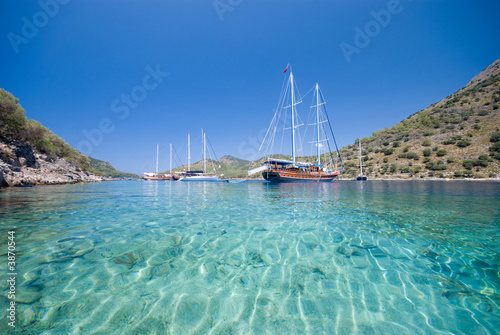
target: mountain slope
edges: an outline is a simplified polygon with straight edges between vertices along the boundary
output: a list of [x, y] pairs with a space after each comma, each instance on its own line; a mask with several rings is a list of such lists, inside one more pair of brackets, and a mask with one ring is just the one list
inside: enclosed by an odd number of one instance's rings
[[[464, 88], [433, 105], [412, 115], [392, 127], [376, 131], [371, 137], [361, 139], [363, 149], [364, 170], [369, 178], [423, 178], [427, 177], [456, 178], [470, 177], [477, 178], [498, 178], [500, 171], [500, 146], [498, 133], [500, 125], [500, 59], [475, 76]], [[341, 150], [346, 169], [343, 175], [344, 179], [354, 177], [358, 172], [358, 142]]]

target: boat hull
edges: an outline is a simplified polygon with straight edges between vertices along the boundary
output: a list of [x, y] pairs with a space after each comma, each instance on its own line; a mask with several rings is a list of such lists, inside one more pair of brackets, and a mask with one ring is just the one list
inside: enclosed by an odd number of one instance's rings
[[179, 179], [181, 181], [186, 181], [188, 182], [193, 181], [218, 181], [218, 176], [185, 176]]
[[367, 179], [367, 177], [365, 176], [357, 176], [355, 180], [360, 181], [366, 181]]
[[143, 179], [146, 180], [170, 180], [173, 178], [169, 176], [160, 176], [162, 177], [156, 176], [143, 176]]
[[311, 173], [291, 172], [279, 170], [270, 169], [261, 173], [264, 179], [270, 182], [330, 182], [338, 176], [339, 172], [337, 171], [329, 174], [321, 173]]

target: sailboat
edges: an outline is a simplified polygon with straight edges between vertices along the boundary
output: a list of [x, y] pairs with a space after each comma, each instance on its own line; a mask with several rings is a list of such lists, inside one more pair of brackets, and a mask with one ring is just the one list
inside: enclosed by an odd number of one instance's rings
[[172, 178], [172, 176], [168, 174], [159, 174], [158, 171], [158, 160], [159, 150], [159, 146], [157, 143], [156, 148], [157, 146], [156, 163], [156, 171], [154, 172], [146, 172], [142, 174], [143, 179], [148, 180], [171, 180]]
[[188, 136], [188, 170], [177, 180], [184, 181], [218, 181], [219, 176], [214, 174], [206, 174], [206, 136], [202, 128], [202, 136], [203, 158], [203, 171], [190, 171], [190, 140]]
[[361, 140], [359, 140], [359, 159], [360, 175], [357, 176], [355, 180], [360, 181], [366, 181], [367, 179], [367, 177], [365, 176], [363, 176], [363, 172], [362, 157]]
[[[249, 171], [248, 176], [260, 172], [261, 172], [264, 179], [270, 182], [330, 182], [339, 175], [340, 171], [329, 171], [325, 166], [321, 164], [321, 147], [323, 146], [320, 139], [320, 134], [326, 134], [321, 124], [329, 121], [325, 111], [319, 111], [326, 102], [320, 102], [321, 93], [318, 84], [315, 85], [316, 101], [316, 105], [311, 107], [316, 107], [316, 118], [317, 136], [316, 140], [317, 156], [317, 164], [296, 161], [296, 129], [298, 126], [296, 118], [296, 105], [301, 101], [296, 101], [294, 77], [290, 67], [289, 77], [284, 87], [284, 93], [278, 107], [285, 105], [286, 93], [289, 85], [290, 97], [290, 101], [287, 107], [291, 109], [290, 127], [291, 133], [291, 147], [292, 159], [288, 160], [271, 158], [266, 159], [264, 166]], [[268, 130], [272, 128], [273, 122], [275, 122], [274, 133], [277, 127], [277, 116], [275, 115]], [[330, 150], [331, 163], [335, 166], [332, 155]], [[337, 153], [340, 159], [340, 154], [337, 148]], [[287, 72], [289, 66], [283, 71]]]

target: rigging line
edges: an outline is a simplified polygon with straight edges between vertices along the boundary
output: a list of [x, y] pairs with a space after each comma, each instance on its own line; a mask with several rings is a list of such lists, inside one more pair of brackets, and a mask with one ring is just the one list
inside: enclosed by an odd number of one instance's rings
[[[342, 169], [344, 169], [344, 165], [338, 148], [336, 141], [331, 124], [326, 110], [326, 107], [324, 107], [324, 114], [328, 122], [329, 126], [335, 145], [338, 156], [342, 166]], [[320, 95], [323, 101], [325, 101], [322, 93], [320, 89], [319, 91]], [[330, 153], [331, 155], [331, 150]], [[332, 159], [333, 161], [333, 156]]]
[[[283, 78], [283, 81], [281, 90], [277, 105], [276, 111], [272, 121], [271, 122], [271, 123], [258, 151], [260, 152], [270, 130], [277, 114], [280, 109], [280, 105], [282, 102], [283, 95], [286, 94], [286, 90], [285, 92], [283, 91], [287, 89], [286, 88], [285, 82], [287, 77], [286, 74]], [[274, 142], [274, 140], [271, 141]]]
[[[314, 85], [303, 97], [302, 95], [300, 100], [302, 101], [315, 87]], [[314, 98], [314, 95], [313, 96]]]
[[176, 159], [177, 157], [178, 162], [180, 165], [177, 167], [176, 168], [180, 167], [179, 166], [183, 166], [184, 165], [180, 159], [180, 158], [177, 152], [173, 146], [173, 150], [175, 154]]
[[[210, 148], [212, 149], [212, 153], [213, 153], [216, 159], [216, 161], [219, 161], [219, 159], [218, 159], [214, 149], [213, 148], [213, 147], [209, 139], [208, 140], [208, 136], [205, 135], [205, 137], [209, 145], [209, 149]], [[209, 152], [210, 154], [210, 149]]]

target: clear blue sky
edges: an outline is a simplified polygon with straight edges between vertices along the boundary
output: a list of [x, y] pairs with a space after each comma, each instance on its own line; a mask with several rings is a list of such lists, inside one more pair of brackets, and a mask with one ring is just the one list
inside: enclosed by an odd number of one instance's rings
[[[251, 142], [271, 121], [280, 91], [286, 64], [291, 62], [300, 92], [305, 93], [318, 81], [326, 98], [337, 141], [341, 147], [382, 128], [392, 125], [463, 87], [472, 77], [500, 57], [500, 3], [495, 0], [476, 1], [454, 0], [348, 1], [192, 0], [188, 1], [56, 0], [42, 1], [4, 0], [0, 17], [1, 79], [0, 86], [18, 97], [28, 117], [39, 121], [71, 144], [96, 158], [108, 161], [118, 169], [138, 173], [154, 170], [156, 143], [160, 144], [160, 170], [168, 170], [168, 144], [172, 143], [186, 164], [186, 133], [192, 133], [192, 161], [200, 160], [200, 128], [204, 127], [218, 157], [227, 154], [246, 159], [255, 158], [256, 144]], [[370, 41], [357, 38], [357, 27], [369, 35]], [[94, 144], [87, 142], [84, 131], [94, 135]], [[378, 24], [372, 12], [380, 14]]]

